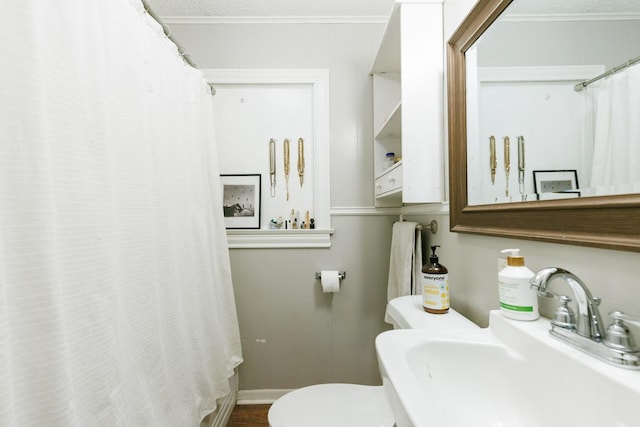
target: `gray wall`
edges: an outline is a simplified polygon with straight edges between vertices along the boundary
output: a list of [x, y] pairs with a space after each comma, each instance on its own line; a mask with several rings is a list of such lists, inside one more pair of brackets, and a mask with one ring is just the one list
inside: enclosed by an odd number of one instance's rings
[[[231, 262], [245, 362], [240, 367], [240, 390], [285, 389], [326, 382], [380, 383], [374, 347], [375, 336], [389, 327], [384, 322], [391, 226], [398, 216], [385, 216], [373, 210], [373, 169], [371, 79], [368, 72], [384, 29], [384, 24], [219, 24], [215, 25], [172, 25], [172, 34], [201, 68], [325, 68], [330, 70], [330, 133], [332, 226], [335, 230], [331, 249], [231, 249]], [[345, 270], [347, 274], [339, 294], [323, 294], [313, 274], [323, 269]]]
[[[332, 239], [332, 249], [245, 250], [231, 250], [231, 259], [245, 363], [240, 368], [240, 390], [271, 389], [285, 389], [326, 382], [379, 383], [374, 343], [375, 335], [388, 328], [383, 321], [386, 298], [386, 282], [392, 218], [376, 216], [355, 217], [333, 217], [336, 232]], [[340, 293], [324, 294], [313, 273], [323, 269], [337, 269], [346, 271], [347, 277], [342, 283]]]
[[560, 65], [604, 65], [607, 70], [639, 55], [638, 48], [640, 44], [640, 24], [634, 20], [614, 21], [501, 22], [491, 29], [491, 33], [484, 36], [480, 44], [478, 66], [529, 66]]
[[[383, 322], [386, 294], [391, 224], [398, 218], [373, 209], [373, 175], [370, 78], [368, 72], [384, 27], [380, 24], [178, 25], [171, 25], [173, 35], [201, 68], [329, 68], [331, 75], [331, 202], [335, 232], [330, 249], [230, 250], [245, 362], [240, 369], [240, 390], [295, 388], [319, 382], [349, 382], [379, 384], [374, 345], [374, 337], [387, 327]], [[496, 261], [500, 248], [521, 247], [530, 268], [534, 270], [549, 265], [558, 265], [575, 272], [589, 284], [595, 294], [603, 298], [603, 314], [614, 307], [640, 315], [640, 287], [637, 283], [637, 266], [640, 256], [633, 253], [451, 233], [447, 213], [429, 214], [430, 206], [407, 218], [426, 223], [435, 218], [440, 225], [438, 235], [424, 234], [425, 244], [441, 244], [440, 259], [450, 270], [452, 306], [482, 326], [487, 326], [489, 310], [498, 308]], [[339, 269], [348, 272], [342, 291], [335, 295], [323, 295], [312, 275], [322, 269]], [[474, 3], [469, 0], [448, 0], [445, 4], [445, 41]], [[553, 310], [548, 304], [543, 304], [543, 314]]]
[[330, 70], [331, 169], [331, 206], [350, 207], [372, 206], [373, 188], [371, 182], [373, 174], [371, 117], [372, 113], [371, 84], [368, 73], [384, 29], [384, 24], [249, 24], [184, 25], [171, 25], [172, 35], [185, 49], [200, 68], [267, 68], [272, 69], [321, 68]]
[[[595, 296], [602, 298], [602, 303], [600, 309], [606, 324], [611, 323], [606, 314], [615, 309], [630, 313], [640, 314], [640, 286], [638, 286], [638, 265], [640, 255], [636, 253], [528, 241], [449, 232], [445, 231], [434, 236], [428, 234], [424, 235], [425, 246], [429, 244], [441, 245], [438, 251], [440, 260], [449, 270], [451, 301], [453, 307], [481, 326], [488, 326], [488, 310], [498, 309], [497, 260], [500, 250], [507, 248], [520, 248], [528, 267], [534, 271], [550, 266], [560, 266], [578, 275], [587, 285]], [[426, 223], [435, 218], [443, 230], [448, 229], [449, 223], [448, 214], [407, 215], [406, 219]], [[552, 317], [555, 309], [555, 302], [543, 299], [540, 301], [542, 314], [546, 317]], [[570, 289], [561, 282], [551, 284], [553, 290], [566, 295], [572, 295]], [[636, 330], [636, 336], [640, 336], [640, 330]]]

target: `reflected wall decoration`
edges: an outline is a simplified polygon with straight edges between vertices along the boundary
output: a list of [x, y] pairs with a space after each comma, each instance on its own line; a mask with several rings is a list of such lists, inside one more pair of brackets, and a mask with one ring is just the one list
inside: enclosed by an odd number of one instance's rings
[[534, 186], [534, 190], [538, 197], [538, 200], [544, 200], [558, 198], [580, 197], [577, 170], [533, 170]]
[[227, 174], [221, 176], [221, 180], [223, 187], [223, 210], [226, 229], [260, 229], [261, 198], [261, 174], [249, 174], [235, 175]]

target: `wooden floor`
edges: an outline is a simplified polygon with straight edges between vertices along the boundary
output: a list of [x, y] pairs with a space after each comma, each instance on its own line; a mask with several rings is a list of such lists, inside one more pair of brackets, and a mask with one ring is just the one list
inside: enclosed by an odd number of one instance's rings
[[236, 405], [233, 410], [228, 423], [227, 423], [226, 427], [269, 427], [268, 418], [268, 411], [271, 405], [266, 404], [264, 405]]

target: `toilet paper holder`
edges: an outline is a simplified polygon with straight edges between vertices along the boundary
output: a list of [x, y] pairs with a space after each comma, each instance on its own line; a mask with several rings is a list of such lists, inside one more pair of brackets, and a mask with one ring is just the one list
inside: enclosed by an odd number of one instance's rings
[[[346, 272], [342, 271], [338, 272], [338, 277], [340, 280], [344, 280], [346, 277]], [[315, 272], [315, 279], [317, 280], [321, 280], [321, 272]]]

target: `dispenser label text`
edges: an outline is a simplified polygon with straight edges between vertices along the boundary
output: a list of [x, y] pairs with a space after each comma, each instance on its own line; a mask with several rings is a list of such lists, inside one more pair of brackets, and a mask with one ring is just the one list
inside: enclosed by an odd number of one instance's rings
[[536, 291], [529, 288], [529, 278], [520, 279], [520, 283], [515, 280], [505, 280], [499, 276], [499, 299], [500, 307], [508, 312], [521, 313], [537, 313], [538, 308]]
[[448, 274], [433, 275], [422, 273], [422, 293], [423, 307], [436, 310], [445, 310], [449, 308], [449, 295]]

